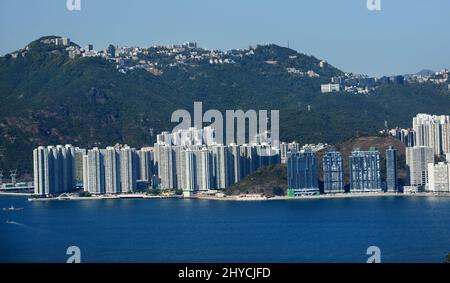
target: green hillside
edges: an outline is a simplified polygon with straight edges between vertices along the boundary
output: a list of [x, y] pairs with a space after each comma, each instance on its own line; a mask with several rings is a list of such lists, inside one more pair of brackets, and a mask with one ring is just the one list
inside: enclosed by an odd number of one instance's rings
[[[257, 46], [253, 50], [255, 56], [245, 57], [233, 64], [213, 65], [203, 64], [190, 68], [183, 66], [167, 68], [159, 75], [154, 75], [144, 70], [136, 70], [124, 74], [117, 71], [114, 64], [102, 58], [69, 58], [66, 51], [57, 46], [43, 44], [39, 40], [32, 43], [15, 58], [9, 55], [0, 58], [0, 168], [6, 170], [18, 168], [21, 173], [30, 172], [32, 166], [31, 151], [36, 145], [67, 143], [82, 147], [103, 146], [119, 143], [125, 143], [137, 147], [152, 144], [160, 131], [169, 130], [175, 125], [170, 123], [171, 113], [177, 109], [192, 110], [194, 101], [202, 101], [204, 110], [249, 109], [280, 109], [280, 134], [282, 140], [309, 143], [321, 142], [338, 143], [358, 134], [375, 133], [382, 128], [386, 119], [390, 126], [410, 126], [412, 117], [419, 112], [450, 114], [450, 94], [446, 87], [432, 84], [393, 86], [381, 87], [371, 95], [341, 94], [320, 94], [320, 84], [329, 82], [330, 77], [343, 73], [329, 64], [320, 69], [319, 59], [276, 45]], [[285, 71], [287, 67], [313, 71], [321, 77], [315, 78], [294, 76]]]

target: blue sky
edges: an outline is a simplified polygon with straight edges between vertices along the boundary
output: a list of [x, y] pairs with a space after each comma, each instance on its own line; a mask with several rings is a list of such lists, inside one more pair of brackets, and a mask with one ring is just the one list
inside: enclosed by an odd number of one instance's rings
[[5, 54], [23, 47], [32, 40], [45, 35], [56, 35], [67, 36], [82, 46], [92, 42], [95, 49], [104, 49], [109, 43], [127, 46], [148, 46], [156, 44], [170, 44], [196, 40], [201, 47], [227, 50], [246, 47], [260, 43], [274, 43], [286, 46], [289, 39], [291, 48], [326, 60], [344, 71], [369, 74], [374, 76], [410, 73], [426, 68], [437, 70], [450, 66], [450, 0], [381, 0], [381, 11], [368, 11], [365, 0], [171, 0], [81, 0], [81, 11], [67, 11], [66, 0], [0, 0], [0, 54]]

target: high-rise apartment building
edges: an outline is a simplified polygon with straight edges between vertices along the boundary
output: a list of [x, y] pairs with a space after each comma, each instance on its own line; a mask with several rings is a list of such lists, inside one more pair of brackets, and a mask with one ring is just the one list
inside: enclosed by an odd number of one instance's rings
[[318, 177], [318, 169], [317, 158], [314, 152], [307, 149], [301, 152], [292, 152], [288, 154], [288, 195], [293, 196], [319, 194]]
[[177, 183], [176, 182], [176, 168], [174, 162], [174, 152], [171, 145], [165, 144], [154, 144], [158, 151], [158, 173], [160, 177], [161, 181], [160, 185], [162, 189], [172, 189], [176, 188]]
[[170, 146], [172, 147], [173, 157], [173, 162], [174, 160], [172, 167], [174, 167], [174, 175], [173, 175], [175, 188], [179, 189], [183, 189], [185, 186], [186, 179], [185, 162], [186, 155], [185, 157], [184, 150], [185, 152], [186, 148], [185, 146]]
[[138, 151], [139, 156], [140, 174], [140, 179], [143, 180], [148, 181], [150, 182], [152, 177], [155, 173], [154, 166], [155, 156], [153, 148], [149, 147], [145, 147]]
[[124, 193], [133, 193], [136, 189], [137, 172], [138, 165], [137, 167], [136, 153], [134, 149], [127, 146], [125, 146], [120, 149], [120, 162], [121, 192]]
[[230, 181], [234, 178], [232, 178], [233, 171], [231, 159], [231, 155], [227, 146], [221, 145], [212, 145], [212, 159], [215, 164], [214, 168], [215, 170], [214, 175], [215, 183], [215, 188], [220, 189], [224, 189], [228, 187], [234, 182]]
[[198, 188], [199, 191], [207, 191], [214, 188], [212, 177], [212, 172], [211, 172], [213, 168], [212, 163], [212, 155], [210, 151], [206, 148], [202, 148], [201, 150], [197, 150], [196, 153], [197, 178]]
[[197, 168], [195, 159], [196, 157], [194, 151], [188, 148], [188, 149], [182, 151], [183, 158], [182, 159], [184, 162], [184, 166], [182, 166], [182, 186], [181, 188], [186, 196], [188, 196], [196, 190], [197, 184]]
[[240, 146], [240, 151], [241, 159], [240, 163], [241, 179], [257, 170], [258, 166], [257, 165], [257, 155], [256, 148], [248, 144], [244, 144]]
[[40, 195], [51, 195], [67, 192], [76, 188], [75, 177], [75, 161], [74, 157], [75, 151], [73, 147], [69, 145], [64, 146], [60, 145], [55, 146], [50, 146], [46, 147], [40, 146], [33, 151], [33, 162], [35, 189], [35, 194]]
[[285, 142], [280, 143], [280, 149], [279, 147], [280, 155], [280, 160], [282, 164], [287, 163], [287, 159], [289, 151], [290, 152], [295, 152], [300, 150], [300, 145], [294, 141], [294, 142], [289, 143], [285, 143]]
[[83, 156], [87, 154], [87, 153], [86, 149], [76, 148], [75, 149], [74, 164], [75, 168], [74, 170], [76, 187], [80, 188], [81, 187], [83, 186]]
[[242, 176], [241, 171], [241, 159], [240, 148], [238, 145], [234, 144], [230, 144], [229, 146], [230, 158], [231, 166], [233, 167], [232, 174], [232, 183], [236, 183], [240, 181]]
[[397, 151], [393, 146], [389, 146], [389, 147], [386, 151], [386, 190], [389, 192], [398, 192], [398, 176], [397, 155]]
[[422, 190], [428, 181], [428, 164], [430, 163], [434, 164], [434, 153], [433, 148], [425, 146], [406, 147], [406, 162], [408, 169], [410, 180], [410, 186], [415, 187]]
[[354, 150], [351, 155], [349, 164], [350, 170], [350, 192], [373, 192], [382, 191], [382, 188], [380, 172], [380, 154], [377, 149], [372, 147], [369, 151], [362, 151], [358, 149]]
[[445, 162], [439, 162], [438, 164], [428, 163], [428, 182], [426, 186], [426, 190], [431, 192], [438, 193], [450, 193], [450, 165]]
[[46, 148], [41, 146], [36, 149], [35, 148], [33, 152], [34, 168], [34, 194], [39, 195], [46, 195], [50, 194], [50, 183], [51, 177], [50, 179], [49, 163], [49, 159], [48, 152]]
[[428, 163], [428, 182], [425, 190], [432, 192], [437, 193], [450, 193], [450, 164], [445, 162], [439, 162], [438, 164]]
[[104, 153], [105, 188], [105, 192], [109, 194], [116, 194], [121, 193], [121, 173], [120, 156], [120, 152], [118, 148], [114, 147], [107, 147]]
[[438, 115], [420, 114], [413, 118], [413, 127], [416, 134], [416, 146], [426, 146], [432, 148], [435, 155], [445, 155], [446, 153], [450, 153], [450, 116], [446, 115], [436, 116]]
[[87, 159], [85, 159], [87, 163], [85, 169], [86, 167], [87, 172], [86, 174], [87, 178], [84, 182], [84, 190], [92, 194], [105, 194], [105, 179], [104, 156], [104, 152], [95, 146], [93, 149], [88, 150]]
[[343, 168], [343, 163], [341, 153], [333, 150], [326, 153], [323, 158], [323, 167], [324, 189], [324, 193], [328, 194], [337, 193], [344, 193]]

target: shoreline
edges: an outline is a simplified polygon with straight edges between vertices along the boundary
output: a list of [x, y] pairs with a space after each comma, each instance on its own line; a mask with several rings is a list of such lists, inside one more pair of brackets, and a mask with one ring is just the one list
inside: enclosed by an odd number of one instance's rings
[[402, 193], [374, 192], [364, 192], [362, 193], [343, 193], [333, 194], [311, 195], [293, 197], [289, 196], [278, 196], [272, 197], [258, 196], [242, 196], [242, 195], [222, 197], [223, 198], [212, 196], [201, 196], [191, 197], [197, 199], [212, 200], [235, 201], [285, 201], [300, 200], [323, 199], [331, 199], [354, 198], [359, 198], [382, 197], [450, 197], [450, 193], [440, 194], [430, 193], [426, 192], [422, 193], [406, 194]]
[[[450, 197], [450, 194], [440, 194], [424, 192], [411, 194], [411, 193], [403, 194], [405, 193], [371, 192], [361, 193], [346, 193], [330, 194], [290, 197], [292, 196], [282, 196], [268, 197], [257, 195], [246, 195], [226, 196], [222, 197], [206, 195], [198, 195], [187, 197], [180, 195], [156, 196], [141, 194], [111, 195], [102, 195], [85, 197], [71, 196], [44, 198], [28, 198], [28, 201], [70, 201], [93, 200], [122, 199], [187, 199], [204, 200], [227, 201], [241, 201], [245, 202], [266, 201], [283, 201], [302, 200], [325, 199], [361, 198], [380, 197]], [[23, 196], [29, 197], [33, 194], [15, 193], [0, 193], [0, 195]]]
[[26, 193], [12, 192], [5, 192], [1, 191], [0, 194], [0, 196], [31, 196], [34, 194], [30, 193]]
[[156, 196], [141, 194], [125, 194], [123, 195], [102, 195], [85, 197], [71, 196], [58, 197], [42, 198], [28, 198], [28, 201], [72, 201], [93, 200], [97, 200], [118, 199], [169, 199], [167, 198], [176, 199], [181, 199], [184, 197], [175, 195], [171, 196]]

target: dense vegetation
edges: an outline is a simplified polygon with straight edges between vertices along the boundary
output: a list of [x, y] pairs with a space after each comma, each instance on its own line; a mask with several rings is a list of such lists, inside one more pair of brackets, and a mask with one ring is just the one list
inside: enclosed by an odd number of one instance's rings
[[[450, 96], [447, 87], [429, 84], [380, 87], [376, 92], [370, 95], [342, 94], [325, 95], [320, 93], [320, 84], [329, 82], [331, 76], [342, 73], [330, 65], [320, 69], [318, 59], [275, 45], [260, 46], [254, 49], [255, 55], [241, 60], [235, 64], [213, 65], [200, 65], [194, 68], [175, 67], [165, 70], [161, 76], [155, 76], [141, 69], [124, 74], [117, 72], [113, 64], [100, 58], [82, 58], [70, 59], [63, 49], [33, 41], [23, 55], [13, 59], [10, 55], [0, 58], [0, 168], [6, 170], [17, 168], [21, 172], [30, 172], [32, 166], [31, 149], [37, 145], [67, 143], [82, 147], [103, 146], [118, 143], [126, 143], [136, 147], [153, 144], [158, 132], [171, 129], [174, 125], [170, 121], [171, 113], [177, 109], [192, 110], [194, 101], [203, 101], [203, 110], [216, 109], [223, 111], [227, 109], [280, 109], [280, 133], [283, 140], [304, 143], [326, 142], [337, 143], [356, 135], [375, 133], [384, 126], [386, 120], [390, 126], [410, 126], [412, 117], [419, 112], [450, 113]], [[288, 66], [319, 73], [319, 78], [298, 77], [285, 71]], [[292, 60], [292, 54], [298, 57]], [[277, 62], [269, 64], [268, 60]]]
[[286, 195], [287, 183], [287, 168], [286, 164], [281, 164], [268, 167], [264, 167], [259, 169], [239, 182], [235, 184], [226, 190], [226, 194], [230, 195], [249, 194], [259, 194], [264, 195], [268, 197], [278, 196], [282, 196]]

